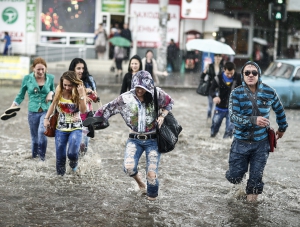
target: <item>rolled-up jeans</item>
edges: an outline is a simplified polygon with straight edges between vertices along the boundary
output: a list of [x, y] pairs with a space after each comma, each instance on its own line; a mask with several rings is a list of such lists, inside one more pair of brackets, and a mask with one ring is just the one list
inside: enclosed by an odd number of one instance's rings
[[248, 170], [249, 165], [249, 178], [247, 182], [246, 191], [247, 194], [261, 194], [263, 190], [264, 184], [262, 180], [263, 174], [264, 169], [269, 155], [270, 147], [268, 139], [262, 141], [256, 142], [250, 142], [252, 143], [241, 141], [243, 140], [234, 139], [232, 143], [231, 148], [229, 159], [229, 169], [226, 173], [226, 177], [228, 181], [234, 184], [238, 184], [242, 181], [243, 177]]
[[69, 161], [69, 165], [71, 168], [75, 168], [77, 166], [78, 162], [79, 150], [82, 136], [82, 132], [81, 128], [73, 131], [67, 131], [56, 130], [55, 133], [56, 158], [56, 166], [57, 174], [60, 175], [64, 175], [66, 170], [66, 157], [68, 157]]
[[30, 130], [31, 138], [31, 142], [32, 158], [36, 158], [37, 156], [41, 157], [39, 158], [44, 161], [47, 147], [47, 138], [44, 134], [45, 130], [44, 124], [44, 118], [47, 112], [48, 111], [38, 112], [33, 112], [29, 111], [28, 114], [28, 121]]
[[[158, 176], [158, 169], [161, 155], [158, 151], [157, 140], [153, 139], [142, 140], [129, 138], [127, 141], [125, 151], [123, 168], [125, 173], [132, 177], [139, 173], [137, 168], [139, 160], [144, 151], [146, 156], [146, 164], [147, 186], [147, 195], [154, 198], [158, 196], [159, 185]], [[149, 179], [148, 172], [155, 172], [157, 178], [153, 179]]]

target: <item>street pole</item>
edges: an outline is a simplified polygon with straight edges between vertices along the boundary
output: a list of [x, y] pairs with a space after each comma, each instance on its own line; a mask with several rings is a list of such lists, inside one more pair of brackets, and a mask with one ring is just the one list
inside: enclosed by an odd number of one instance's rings
[[277, 54], [278, 40], [279, 26], [279, 22], [280, 21], [276, 20], [275, 29], [275, 33], [274, 48], [274, 52], [273, 56], [274, 62], [277, 58]]
[[167, 60], [166, 62], [167, 54], [167, 28], [168, 14], [167, 9], [169, 2], [169, 0], [159, 0], [159, 31], [160, 41], [158, 45], [157, 53], [157, 57], [158, 69], [161, 71], [165, 71], [167, 66]]

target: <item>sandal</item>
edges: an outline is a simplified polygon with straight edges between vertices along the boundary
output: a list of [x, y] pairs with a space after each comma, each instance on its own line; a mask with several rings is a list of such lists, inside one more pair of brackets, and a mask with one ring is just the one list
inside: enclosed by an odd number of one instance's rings
[[11, 114], [12, 113], [20, 110], [20, 107], [16, 106], [8, 108], [5, 112], [5, 114]]
[[2, 116], [1, 114], [1, 120], [7, 120], [11, 118], [16, 116], [18, 114], [15, 112], [13, 112], [9, 114], [5, 114], [5, 112]]

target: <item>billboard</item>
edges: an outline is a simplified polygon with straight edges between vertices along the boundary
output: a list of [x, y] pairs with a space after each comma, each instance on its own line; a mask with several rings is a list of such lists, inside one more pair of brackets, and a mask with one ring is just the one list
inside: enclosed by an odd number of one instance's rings
[[[131, 3], [130, 8], [130, 13], [136, 17], [136, 23], [133, 22], [134, 19], [132, 19], [130, 25], [131, 31], [136, 32], [136, 36], [137, 42], [138, 47], [148, 47], [155, 48], [160, 45], [159, 26], [159, 4], [139, 3]], [[180, 9], [180, 5], [169, 5], [167, 10], [170, 16], [170, 19], [167, 24], [167, 40], [174, 39], [175, 43], [179, 42], [178, 41], [179, 35]]]
[[0, 56], [0, 79], [7, 79], [18, 80], [23, 79], [24, 75], [25, 75], [29, 74], [30, 66], [30, 59], [29, 57], [17, 56]]
[[208, 0], [181, 0], [181, 18], [190, 19], [206, 19], [208, 15]]
[[44, 32], [63, 32], [86, 33], [94, 33], [95, 25], [95, 18], [96, 0], [86, 0], [76, 1], [66, 0], [62, 1], [52, 0], [44, 0], [42, 5], [41, 20], [42, 28], [40, 29]]

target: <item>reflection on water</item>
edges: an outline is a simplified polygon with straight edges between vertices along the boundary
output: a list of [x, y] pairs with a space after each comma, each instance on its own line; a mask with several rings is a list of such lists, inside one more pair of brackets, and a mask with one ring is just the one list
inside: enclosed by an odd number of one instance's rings
[[[298, 110], [287, 110], [289, 127], [285, 136], [279, 143], [275, 153], [271, 154], [264, 175], [265, 189], [258, 202], [254, 204], [245, 202], [244, 190], [246, 182], [235, 186], [226, 181], [225, 174], [231, 141], [222, 139], [224, 127], [216, 138], [211, 139], [209, 125], [206, 121], [206, 98], [196, 94], [194, 90], [166, 90], [175, 98], [174, 114], [184, 128], [177, 146], [171, 153], [162, 155], [159, 173], [160, 184], [159, 199], [152, 203], [140, 194], [134, 181], [125, 175], [122, 168], [124, 147], [127, 138], [128, 130], [120, 116], [111, 117], [109, 128], [97, 132], [96, 137], [90, 141], [90, 150], [79, 162], [80, 170], [75, 174], [68, 169], [65, 177], [57, 176], [55, 170], [55, 160], [54, 139], [50, 138], [45, 162], [30, 159], [30, 143], [26, 105], [22, 104], [22, 109], [14, 119], [0, 123], [0, 156], [0, 226], [240, 226], [298, 226], [300, 205], [299, 186], [300, 161], [298, 144], [299, 136], [297, 132], [299, 117]], [[0, 94], [3, 104], [0, 108], [2, 112], [10, 105], [12, 97], [18, 90], [3, 88]], [[106, 102], [116, 97], [117, 93], [104, 89], [101, 93], [102, 101]], [[145, 157], [142, 156], [139, 169], [145, 179]], [[274, 115], [272, 115], [272, 125], [275, 125]]]

